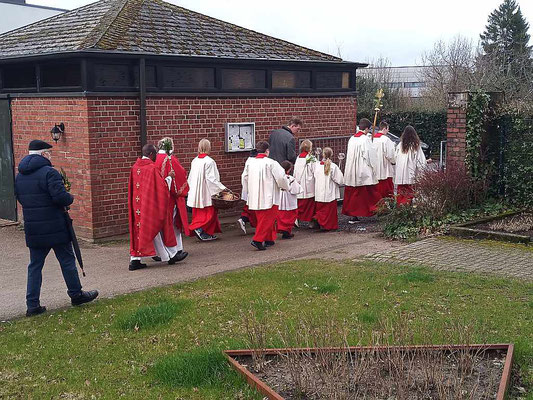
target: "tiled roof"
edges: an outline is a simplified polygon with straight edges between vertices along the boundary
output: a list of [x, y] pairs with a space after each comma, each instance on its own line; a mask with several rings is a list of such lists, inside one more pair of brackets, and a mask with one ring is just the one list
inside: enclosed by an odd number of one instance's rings
[[132, 53], [140, 52], [167, 55], [196, 56], [247, 59], [263, 59], [305, 61], [325, 61], [342, 62], [339, 58], [303, 47], [203, 15], [160, 0], [102, 0], [97, 2], [0, 35], [0, 57], [15, 57], [71, 51], [114, 51]]

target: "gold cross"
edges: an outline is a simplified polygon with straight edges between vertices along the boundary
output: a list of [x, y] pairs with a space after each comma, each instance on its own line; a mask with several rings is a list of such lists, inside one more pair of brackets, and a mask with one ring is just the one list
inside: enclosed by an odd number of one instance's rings
[[137, 223], [137, 227], [140, 228], [141, 223], [139, 223], [141, 222]]
[[139, 189], [140, 185], [139, 183], [136, 183], [136, 188]]
[[136, 196], [136, 202], [139, 202], [140, 201], [140, 197], [138, 196]]
[[138, 176], [139, 174], [140, 176], [141, 171], [139, 168], [137, 171]]
[[141, 213], [139, 209], [137, 209], [136, 212], [137, 215], [140, 215]]

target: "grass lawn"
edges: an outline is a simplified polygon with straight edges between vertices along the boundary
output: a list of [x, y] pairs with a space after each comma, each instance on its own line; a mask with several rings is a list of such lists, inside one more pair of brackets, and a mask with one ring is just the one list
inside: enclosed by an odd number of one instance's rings
[[452, 273], [374, 263], [307, 261], [297, 261], [228, 273], [193, 282], [126, 295], [93, 304], [0, 324], [0, 398], [51, 399], [177, 399], [259, 399], [227, 365], [218, 350], [247, 347], [250, 312], [257, 318], [269, 322], [265, 340], [270, 347], [280, 345], [276, 330], [298, 325], [304, 319], [318, 323], [335, 319], [352, 328], [350, 344], [367, 344], [373, 331], [381, 329], [383, 322], [406, 315], [416, 343], [430, 340], [437, 344], [449, 339], [460, 342], [462, 334], [448, 328], [452, 325], [459, 327], [470, 326], [472, 341], [482, 343], [514, 342], [516, 346], [515, 364], [526, 390], [533, 388], [533, 283], [460, 273]]

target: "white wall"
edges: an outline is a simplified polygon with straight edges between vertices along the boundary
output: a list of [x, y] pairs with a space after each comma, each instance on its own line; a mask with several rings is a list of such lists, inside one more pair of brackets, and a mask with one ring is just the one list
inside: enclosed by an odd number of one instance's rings
[[35, 22], [58, 14], [64, 11], [52, 9], [42, 8], [26, 5], [18, 5], [0, 2], [0, 34]]

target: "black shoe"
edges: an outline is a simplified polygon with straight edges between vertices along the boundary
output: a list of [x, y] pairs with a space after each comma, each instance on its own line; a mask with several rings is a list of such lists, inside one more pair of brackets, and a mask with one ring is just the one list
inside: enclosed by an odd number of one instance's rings
[[318, 222], [314, 219], [311, 221], [310, 222], [308, 226], [309, 229], [318, 229], [319, 227], [319, 226]]
[[258, 250], [266, 250], [266, 247], [264, 246], [262, 242], [255, 241], [251, 241], [251, 245], [257, 249]]
[[188, 255], [188, 253], [183, 251], [179, 251], [177, 254], [168, 261], [168, 264], [171, 265], [175, 264], [177, 262], [184, 260]]
[[282, 234], [282, 239], [292, 239], [294, 236], [295, 235], [286, 231], [280, 231]]
[[199, 229], [194, 229], [194, 232], [196, 236], [199, 240], [203, 241], [204, 239], [201, 238], [205, 235], [206, 235], [201, 228], [197, 228]]
[[44, 306], [40, 306], [35, 308], [29, 309], [27, 310], [26, 315], [28, 317], [35, 316], [43, 313], [46, 311], [46, 307]]
[[265, 241], [265, 247], [270, 247], [275, 245], [275, 242], [273, 241]]
[[97, 298], [99, 294], [97, 290], [93, 290], [91, 291], [82, 291], [80, 295], [77, 296], [72, 298], [71, 301], [72, 305], [77, 306], [86, 303], [90, 302]]
[[153, 259], [151, 260], [158, 262], [162, 261], [160, 257], [159, 256], [155, 256], [151, 258]]
[[130, 261], [129, 268], [130, 271], [134, 271], [139, 269], [146, 268], [147, 266], [147, 265], [143, 263], [142, 264], [140, 260], [132, 260], [134, 261]]

